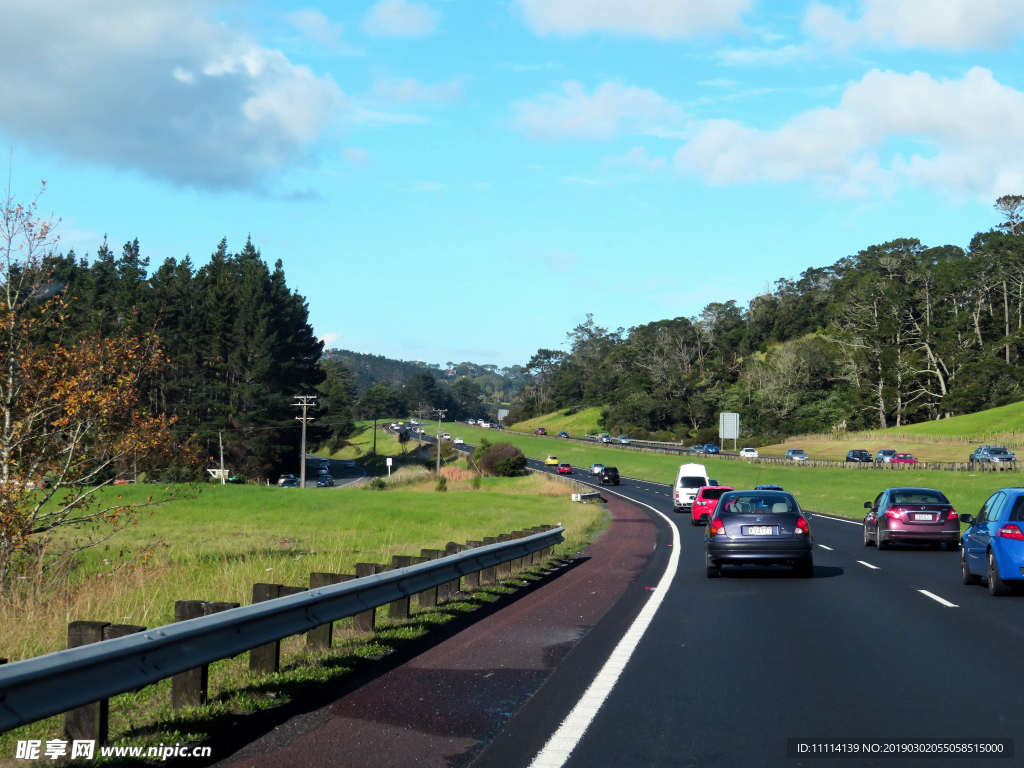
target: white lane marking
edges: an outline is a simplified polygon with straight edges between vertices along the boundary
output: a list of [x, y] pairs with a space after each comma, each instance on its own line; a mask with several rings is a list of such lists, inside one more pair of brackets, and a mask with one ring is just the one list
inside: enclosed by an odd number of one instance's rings
[[671, 528], [673, 541], [669, 561], [664, 574], [641, 611], [574, 708], [530, 764], [530, 768], [560, 768], [564, 765], [584, 734], [616, 683], [661, 604], [677, 571], [680, 547], [680, 536], [678, 528], [668, 516], [651, 506], [613, 491], [607, 491], [637, 504], [641, 504], [664, 518]]
[[856, 525], [863, 525], [863, 523], [859, 521], [845, 519], [837, 517], [829, 516], [822, 513], [812, 513], [814, 519], [822, 519], [848, 523]]
[[960, 607], [956, 604], [954, 604], [926, 590], [920, 589], [919, 592], [924, 595], [930, 598], [947, 607]]
[[818, 546], [826, 550], [830, 551], [834, 551], [833, 548], [829, 547], [825, 545], [819, 544]]
[[880, 569], [880, 568], [864, 561], [858, 560], [857, 562], [871, 569], [877, 570]]

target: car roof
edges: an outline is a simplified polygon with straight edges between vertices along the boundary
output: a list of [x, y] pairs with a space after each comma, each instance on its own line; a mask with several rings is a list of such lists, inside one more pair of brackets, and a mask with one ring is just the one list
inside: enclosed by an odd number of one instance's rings
[[922, 487], [891, 487], [884, 490], [887, 491], [899, 491], [903, 492], [912, 491], [929, 491], [941, 493], [945, 495], [942, 491], [934, 488]]

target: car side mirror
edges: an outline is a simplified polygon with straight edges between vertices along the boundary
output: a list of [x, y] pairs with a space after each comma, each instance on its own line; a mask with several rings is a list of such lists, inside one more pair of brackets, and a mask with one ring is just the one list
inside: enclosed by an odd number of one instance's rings
[[972, 515], [965, 513], [963, 513], [958, 516], [959, 522], [970, 525], [974, 525], [976, 521]]
[[873, 506], [872, 502], [868, 501], [863, 503], [863, 507], [866, 509], [871, 509], [874, 507]]

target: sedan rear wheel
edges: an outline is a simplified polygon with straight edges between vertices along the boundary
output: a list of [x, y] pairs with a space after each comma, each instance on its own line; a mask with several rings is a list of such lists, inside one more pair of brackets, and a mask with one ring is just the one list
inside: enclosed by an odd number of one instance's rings
[[870, 539], [867, 525], [864, 525], [863, 532], [864, 546], [871, 546], [874, 542]]
[[713, 562], [709, 556], [706, 556], [706, 574], [708, 578], [719, 578], [721, 575], [721, 566]]
[[876, 532], [876, 548], [879, 550], [884, 550], [889, 548], [889, 543], [883, 540], [880, 528]]
[[962, 580], [965, 585], [976, 585], [980, 583], [981, 579], [980, 577], [972, 573], [969, 568], [966, 549], [963, 549], [961, 553], [961, 560]]
[[994, 596], [1003, 596], [1011, 593], [1011, 587], [1002, 580], [998, 572], [998, 567], [993, 553], [989, 550], [988, 557], [988, 586], [990, 594]]

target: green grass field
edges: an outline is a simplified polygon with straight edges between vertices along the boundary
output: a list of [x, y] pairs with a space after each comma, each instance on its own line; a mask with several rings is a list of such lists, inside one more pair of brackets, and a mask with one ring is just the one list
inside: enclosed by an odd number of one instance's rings
[[[359, 459], [371, 453], [374, 445], [374, 424], [372, 420], [368, 422], [357, 422], [355, 432], [348, 439], [349, 445], [330, 455], [329, 458], [338, 459]], [[377, 454], [381, 456], [397, 456], [404, 453], [396, 435], [389, 430], [378, 428], [376, 436], [376, 446]], [[405, 452], [416, 450], [417, 440], [413, 437], [405, 446]], [[390, 424], [390, 420], [378, 420], [378, 427]], [[320, 456], [327, 456], [327, 452], [325, 450], [314, 453]]]
[[602, 431], [598, 424], [602, 409], [600, 406], [583, 410], [576, 414], [567, 416], [562, 411], [538, 417], [509, 426], [509, 429], [525, 432], [532, 432], [539, 427], [545, 427], [550, 434], [556, 434], [560, 431], [565, 431], [572, 437], [582, 437]]
[[485, 437], [492, 442], [505, 441], [516, 445], [530, 458], [543, 459], [549, 454], [583, 468], [594, 463], [616, 466], [623, 475], [669, 484], [673, 483], [681, 463], [704, 463], [711, 477], [723, 484], [739, 488], [749, 488], [761, 483], [776, 483], [793, 492], [803, 505], [813, 511], [836, 514], [856, 519], [862, 518], [864, 501], [873, 500], [881, 490], [891, 485], [934, 487], [944, 492], [959, 511], [975, 513], [992, 491], [1021, 483], [1018, 474], [946, 472], [925, 470], [892, 472], [888, 471], [757, 464], [711, 457], [683, 457], [634, 451], [550, 438], [511, 435], [459, 425], [451, 425], [447, 430], [473, 444]]
[[975, 413], [940, 420], [924, 422], [885, 430], [894, 433], [935, 436], [975, 436], [979, 438], [986, 436], [1024, 434], [1024, 401]]

